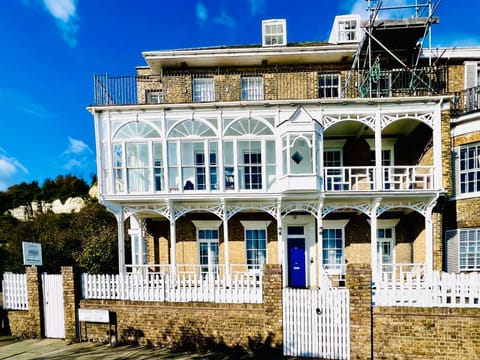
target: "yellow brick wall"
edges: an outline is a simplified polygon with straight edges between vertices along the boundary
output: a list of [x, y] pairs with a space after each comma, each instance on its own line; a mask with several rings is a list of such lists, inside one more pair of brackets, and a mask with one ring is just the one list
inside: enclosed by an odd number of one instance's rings
[[462, 64], [458, 64], [456, 65], [449, 65], [448, 68], [448, 86], [449, 92], [455, 92], [463, 90], [465, 88], [464, 71], [464, 65]]
[[426, 308], [404, 307], [374, 307], [374, 359], [444, 359], [453, 360], [476, 359], [480, 353], [480, 343], [477, 335], [480, 330], [480, 309], [450, 308]]
[[[127, 342], [134, 340], [141, 345], [158, 345], [183, 348], [190, 350], [204, 351], [216, 347], [238, 347], [247, 351], [265, 351], [272, 356], [280, 355], [282, 340], [282, 274], [280, 265], [267, 265], [264, 272], [263, 304], [182, 303], [145, 302], [135, 301], [80, 300], [80, 308], [108, 309], [116, 314], [118, 340]], [[108, 341], [107, 334], [107, 326], [103, 324], [87, 323], [87, 335], [90, 340]], [[82, 323], [82, 329], [86, 324]]]

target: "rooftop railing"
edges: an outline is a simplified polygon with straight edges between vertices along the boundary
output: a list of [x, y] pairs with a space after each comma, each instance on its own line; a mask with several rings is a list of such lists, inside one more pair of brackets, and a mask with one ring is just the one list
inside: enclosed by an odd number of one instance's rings
[[376, 72], [359, 70], [354, 72], [342, 71], [323, 71], [319, 69], [285, 70], [276, 69], [244, 72], [232, 72], [227, 69], [214, 72], [195, 73], [190, 71], [180, 72], [166, 72], [162, 75], [111, 76], [107, 75], [94, 75], [94, 106], [152, 104], [163, 103], [168, 104], [202, 102], [255, 101], [310, 99], [324, 99], [370, 97], [388, 97], [447, 94], [447, 66], [421, 68], [413, 70], [402, 69], [380, 70]]

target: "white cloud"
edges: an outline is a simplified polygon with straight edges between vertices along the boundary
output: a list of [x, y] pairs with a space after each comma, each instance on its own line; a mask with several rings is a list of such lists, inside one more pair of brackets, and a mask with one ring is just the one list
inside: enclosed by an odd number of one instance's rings
[[81, 140], [75, 139], [71, 137], [68, 138], [69, 144], [67, 149], [64, 154], [79, 154], [85, 152], [92, 153], [92, 151], [88, 145], [86, 144]]
[[68, 22], [69, 21], [76, 16], [76, 5], [74, 0], [43, 0], [45, 6], [52, 16], [64, 22]]
[[76, 170], [80, 172], [91, 169], [95, 161], [94, 159], [93, 152], [87, 144], [81, 140], [75, 139], [71, 137], [68, 137], [68, 144], [67, 149], [63, 152], [62, 156], [64, 164], [62, 168], [68, 171], [72, 172]]
[[70, 159], [63, 165], [63, 169], [68, 170], [66, 171], [71, 171], [76, 168], [81, 169], [82, 169], [85, 167], [83, 163], [79, 160], [75, 159]]
[[57, 21], [57, 25], [61, 31], [63, 39], [72, 47], [75, 47], [77, 42], [76, 37], [79, 28], [78, 23], [78, 19], [76, 11], [76, 0], [43, 0], [44, 5], [47, 10]]
[[250, 5], [251, 13], [254, 16], [264, 11], [266, 7], [266, 0], [247, 0]]
[[22, 172], [28, 175], [28, 169], [24, 166], [16, 159], [13, 157], [8, 156], [8, 155], [4, 149], [0, 148], [0, 191], [5, 191], [10, 185], [14, 183], [14, 177], [17, 173]]
[[196, 15], [198, 20], [203, 23], [208, 19], [208, 12], [206, 7], [200, 2], [198, 2], [196, 6]]
[[[77, 13], [77, 0], [41, 0], [46, 11], [56, 20], [56, 24], [60, 31], [63, 38], [71, 47], [75, 47], [77, 43], [77, 35], [79, 28], [78, 21], [79, 21]], [[26, 6], [34, 6], [32, 5], [38, 1], [28, 0], [21, 0], [22, 4]]]
[[235, 19], [229, 15], [223, 10], [222, 11], [220, 14], [221, 15], [216, 16], [213, 21], [217, 24], [222, 25], [231, 29], [235, 27], [236, 23]]
[[[368, 7], [368, 3], [364, 0], [349, 0], [341, 3], [341, 10], [349, 14], [357, 14], [361, 15], [362, 19], [368, 19], [369, 15]], [[414, 8], [402, 8], [404, 9], [380, 10], [377, 17], [381, 18], [406, 18], [414, 16]], [[392, 7], [401, 7], [407, 5], [411, 5], [411, 1], [407, 0], [389, 0], [388, 4], [384, 2], [381, 8]], [[372, 7], [374, 6], [372, 3]]]
[[36, 102], [34, 99], [30, 98], [29, 94], [25, 93], [25, 92], [7, 88], [0, 88], [0, 102], [1, 106], [5, 109], [11, 109], [29, 114], [38, 118], [45, 118], [50, 116], [50, 115], [41, 103]]

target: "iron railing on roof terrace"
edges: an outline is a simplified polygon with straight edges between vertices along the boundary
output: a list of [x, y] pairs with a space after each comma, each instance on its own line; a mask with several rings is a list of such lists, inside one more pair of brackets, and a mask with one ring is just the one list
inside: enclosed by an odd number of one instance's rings
[[475, 87], [470, 88], [457, 92], [453, 93], [453, 99], [451, 103], [451, 110], [453, 116], [458, 116], [478, 111], [480, 110], [480, 85]]
[[375, 73], [368, 71], [322, 71], [318, 69], [288, 70], [277, 70], [253, 72], [243, 72], [217, 71], [213, 73], [204, 72], [200, 73], [188, 72], [166, 73], [162, 75], [144, 75], [112, 77], [108, 75], [94, 75], [94, 106], [166, 103], [218, 102], [264, 100], [287, 100], [337, 98], [380, 97], [448, 94], [447, 67], [429, 67], [412, 70], [402, 69], [382, 70]]

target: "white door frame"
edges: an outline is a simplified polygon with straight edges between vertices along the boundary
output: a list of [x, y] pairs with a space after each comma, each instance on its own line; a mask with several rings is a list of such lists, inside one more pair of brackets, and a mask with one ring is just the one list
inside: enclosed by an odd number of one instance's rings
[[[305, 245], [306, 273], [306, 286], [309, 287], [315, 286], [316, 282], [316, 268], [315, 259], [316, 249], [315, 222], [315, 217], [311, 215], [286, 215], [282, 222], [283, 229], [282, 234], [282, 239], [284, 246], [284, 254], [286, 255], [284, 259], [284, 269], [287, 269], [288, 263], [288, 226], [303, 226], [304, 228]], [[285, 284], [288, 284], [288, 278], [287, 281]]]

